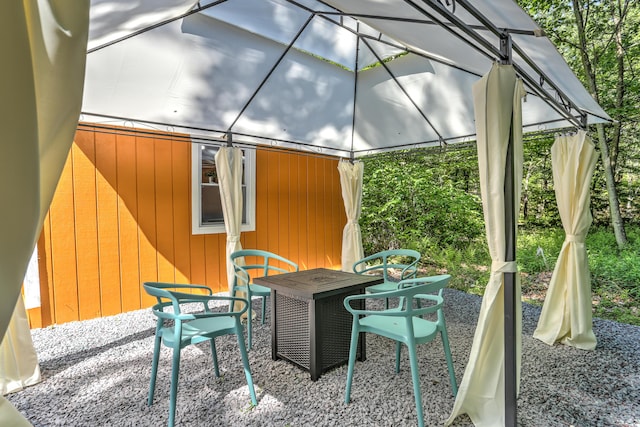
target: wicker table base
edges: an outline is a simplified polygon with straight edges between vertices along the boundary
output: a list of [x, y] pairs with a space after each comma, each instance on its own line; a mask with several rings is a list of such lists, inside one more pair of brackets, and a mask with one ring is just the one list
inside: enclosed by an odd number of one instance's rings
[[[348, 362], [351, 333], [352, 315], [344, 308], [343, 301], [346, 296], [364, 293], [365, 287], [382, 282], [381, 278], [320, 268], [253, 279], [255, 283], [271, 288], [271, 321], [272, 355], [273, 360], [282, 359], [287, 360], [310, 372], [312, 381], [316, 381], [323, 372]], [[365, 360], [366, 356], [365, 334], [360, 334], [358, 346], [358, 360]]]

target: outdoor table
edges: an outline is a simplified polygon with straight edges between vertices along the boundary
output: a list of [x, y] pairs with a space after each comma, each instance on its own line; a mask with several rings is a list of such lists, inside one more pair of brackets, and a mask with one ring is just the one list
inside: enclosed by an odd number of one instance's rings
[[[310, 372], [311, 378], [314, 382], [327, 370], [348, 363], [351, 334], [352, 316], [344, 307], [343, 301], [346, 296], [364, 293], [366, 287], [383, 282], [383, 278], [320, 268], [314, 269], [256, 278], [254, 283], [269, 287], [271, 291], [271, 340], [273, 360], [285, 359]], [[364, 361], [366, 357], [366, 349], [365, 334], [360, 334], [357, 353], [358, 360]]]

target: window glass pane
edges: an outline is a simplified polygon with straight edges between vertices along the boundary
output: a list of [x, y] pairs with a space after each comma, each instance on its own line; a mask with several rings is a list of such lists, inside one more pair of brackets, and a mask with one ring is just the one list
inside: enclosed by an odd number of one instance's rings
[[[215, 164], [215, 156], [219, 148], [205, 145], [200, 145], [199, 161], [200, 191], [200, 215], [199, 222], [200, 226], [215, 225], [224, 225], [224, 220], [221, 200], [218, 181], [218, 176]], [[248, 202], [247, 199], [247, 172], [246, 168], [247, 162], [247, 155], [246, 150], [243, 150], [243, 169], [242, 182], [243, 206], [242, 223], [247, 224], [247, 218]]]
[[215, 163], [215, 155], [218, 151], [218, 147], [213, 147], [201, 145], [200, 165], [201, 169], [201, 210], [200, 225], [223, 223], [224, 221]]

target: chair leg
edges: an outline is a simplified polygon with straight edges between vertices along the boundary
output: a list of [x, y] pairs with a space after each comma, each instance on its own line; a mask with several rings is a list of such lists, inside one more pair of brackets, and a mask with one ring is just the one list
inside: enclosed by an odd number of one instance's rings
[[151, 406], [153, 402], [156, 381], [161, 341], [161, 335], [156, 330], [156, 334], [154, 342], [154, 352], [152, 362], [152, 366], [147, 405]]
[[449, 377], [452, 389], [453, 396], [456, 397], [458, 389], [455, 374], [449, 343], [448, 336], [446, 329], [443, 324], [441, 334], [444, 350], [446, 360], [449, 373]]
[[175, 422], [175, 417], [177, 396], [178, 382], [179, 376], [180, 356], [181, 348], [178, 346], [174, 348], [173, 354], [171, 382], [169, 408], [169, 415], [168, 426], [173, 427]]
[[247, 297], [249, 304], [248, 303], [247, 318], [247, 337], [248, 345], [247, 345], [249, 352], [252, 348], [252, 301], [250, 293], [249, 295], [248, 293]]
[[396, 363], [395, 370], [396, 374], [400, 372], [400, 365], [401, 349], [402, 345], [400, 341], [396, 341]]
[[353, 375], [355, 362], [357, 354], [357, 348], [359, 335], [359, 331], [355, 319], [352, 329], [349, 356], [348, 363], [348, 367], [346, 387], [345, 396], [345, 403], [349, 404], [350, 400], [351, 387]]
[[421, 396], [418, 365], [415, 342], [409, 342], [407, 345], [409, 354], [411, 369], [413, 384], [418, 424], [418, 427], [424, 427], [424, 418], [422, 405]]
[[266, 308], [266, 297], [263, 296], [262, 299], [262, 305], [261, 318], [261, 322], [264, 326], [265, 322]]
[[249, 390], [250, 396], [251, 401], [254, 406], [257, 406], [257, 400], [256, 396], [248, 359], [247, 350], [245, 346], [244, 337], [242, 326], [238, 318], [236, 325], [236, 333], [241, 354], [242, 361], [246, 379]]
[[217, 353], [215, 342], [215, 338], [210, 338], [210, 343], [212, 355], [214, 367], [215, 376], [220, 378], [219, 366], [218, 362]]

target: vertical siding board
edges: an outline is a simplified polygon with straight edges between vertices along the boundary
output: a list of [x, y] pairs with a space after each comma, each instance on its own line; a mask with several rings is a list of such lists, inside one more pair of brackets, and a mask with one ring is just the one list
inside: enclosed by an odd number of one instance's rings
[[119, 243], [117, 215], [118, 211], [116, 156], [116, 139], [114, 134], [96, 133], [95, 137], [97, 178], [96, 187], [99, 207], [97, 216], [98, 222], [99, 265], [102, 311], [102, 315], [113, 315], [121, 312], [121, 292]]
[[328, 263], [327, 261], [328, 255], [332, 248], [332, 240], [330, 231], [328, 226], [330, 221], [328, 214], [330, 212], [331, 204], [331, 200], [329, 192], [329, 186], [327, 170], [327, 166], [328, 160], [323, 158], [319, 167], [322, 177], [322, 181], [321, 198], [322, 202], [320, 212], [321, 217], [320, 220], [324, 245], [324, 250], [323, 250], [319, 261], [323, 267], [328, 267]]
[[268, 177], [271, 170], [269, 163], [268, 151], [262, 150], [257, 150], [256, 155], [256, 240], [255, 245], [252, 249], [268, 249], [268, 209], [269, 185], [270, 181]]
[[229, 281], [227, 276], [226, 237], [226, 233], [223, 234], [219, 234], [218, 245], [218, 258], [219, 262], [218, 267], [218, 272], [217, 287], [212, 287], [213, 292], [228, 292], [229, 286]]
[[79, 319], [83, 320], [98, 317], [102, 314], [101, 305], [98, 241], [96, 178], [94, 133], [83, 132], [78, 134], [74, 143], [71, 148], [71, 154], [73, 161], [74, 221], [76, 228], [76, 243]]
[[288, 238], [289, 258], [300, 265], [300, 253], [299, 249], [301, 238], [299, 234], [300, 212], [300, 190], [301, 184], [300, 180], [299, 165], [300, 157], [288, 153], [289, 165], [289, 223], [287, 227], [288, 232], [284, 238]]
[[302, 155], [297, 157], [298, 169], [299, 193], [298, 204], [297, 208], [298, 212], [298, 251], [299, 265], [300, 269], [307, 269], [309, 265], [308, 259], [309, 247], [308, 210], [309, 212], [308, 201], [309, 188], [308, 183], [308, 156]]
[[190, 252], [190, 276], [188, 279], [190, 283], [206, 285], [206, 269], [205, 246], [205, 235], [191, 235], [189, 248]]
[[328, 224], [332, 221], [327, 217], [327, 213], [331, 210], [331, 200], [329, 196], [328, 186], [327, 165], [327, 159], [320, 159], [320, 164], [318, 168], [322, 176], [320, 195], [320, 200], [322, 200], [320, 207], [320, 214], [321, 218], [320, 223], [321, 223], [323, 240], [322, 255], [319, 257], [323, 267], [328, 267], [327, 256], [331, 248], [331, 232], [330, 234]]
[[327, 238], [325, 216], [326, 201], [325, 186], [324, 159], [320, 158], [316, 158], [316, 184], [317, 188], [316, 193], [317, 199], [316, 197], [317, 206], [315, 212], [316, 234], [318, 240], [316, 260], [316, 265], [319, 267], [324, 267], [327, 247], [326, 246]]
[[173, 232], [173, 207], [172, 165], [171, 146], [175, 143], [169, 140], [154, 139], [155, 153], [155, 191], [156, 213], [156, 244], [158, 264], [158, 280], [165, 282], [175, 282], [175, 272], [173, 266], [174, 261]]
[[136, 140], [134, 136], [117, 135], [117, 158], [116, 163], [118, 203], [117, 211], [118, 221], [121, 287], [121, 305], [124, 312], [141, 308], [140, 266], [138, 260], [139, 247], [138, 242], [138, 219], [136, 166]]
[[204, 237], [205, 251], [205, 259], [206, 285], [214, 291], [212, 292], [218, 292], [220, 288], [219, 275], [219, 269], [220, 267], [218, 234], [209, 234]]
[[312, 157], [308, 158], [308, 208], [307, 212], [308, 230], [308, 262], [309, 268], [315, 268], [318, 266], [317, 257], [320, 250], [321, 244], [318, 228], [318, 218], [317, 214], [318, 210], [318, 180], [317, 165], [319, 159]]
[[70, 153], [63, 169], [56, 191], [56, 196], [53, 200], [50, 208], [51, 228], [51, 252], [53, 261], [51, 278], [55, 291], [53, 297], [53, 304], [56, 324], [79, 320], [77, 271], [76, 262], [75, 231], [75, 223], [69, 218], [74, 218], [73, 199], [72, 158]]
[[190, 183], [191, 175], [189, 166], [190, 162], [191, 144], [183, 142], [173, 142], [171, 148], [172, 148], [173, 202], [173, 217], [174, 225], [173, 229], [175, 280], [178, 283], [188, 283], [191, 276], [190, 265], [190, 255], [189, 251], [190, 247], [191, 222], [190, 211], [190, 193], [191, 187]]
[[[138, 217], [138, 234], [140, 282], [158, 281], [158, 275], [156, 251], [155, 185], [154, 178], [155, 173], [154, 148], [154, 142], [151, 138], [136, 137], [136, 156], [137, 164], [136, 173]], [[156, 301], [141, 290], [141, 300], [144, 308], [151, 305]]]
[[[241, 242], [243, 249], [253, 249], [257, 247], [257, 233], [254, 231], [250, 232], [242, 232], [241, 237]], [[256, 217], [259, 215], [258, 211], [257, 213], [256, 211]]]
[[327, 251], [325, 259], [327, 269], [328, 268], [334, 268], [335, 264], [336, 244], [336, 237], [335, 230], [336, 220], [334, 215], [336, 203], [334, 183], [335, 185], [334, 176], [335, 172], [333, 167], [334, 163], [332, 159], [327, 159], [325, 162], [325, 174], [327, 186], [327, 194], [329, 201], [327, 209], [325, 211], [325, 220], [329, 239]]
[[279, 253], [279, 205], [280, 201], [279, 194], [279, 189], [280, 185], [278, 177], [279, 169], [279, 155], [275, 152], [267, 152], [269, 170], [267, 192], [267, 206], [266, 210], [267, 218], [267, 245], [266, 250], [275, 253]]
[[327, 185], [327, 189], [328, 205], [325, 211], [325, 221], [327, 232], [329, 239], [329, 243], [326, 254], [326, 268], [332, 268], [336, 267], [336, 261], [335, 263], [337, 242], [336, 229], [336, 220], [335, 216], [337, 203], [336, 199], [335, 174], [337, 173], [337, 169], [333, 159], [325, 159], [325, 173]]
[[290, 222], [290, 199], [291, 195], [290, 190], [291, 187], [290, 182], [290, 153], [282, 152], [279, 156], [279, 172], [277, 176], [279, 177], [279, 187], [278, 194], [279, 198], [278, 211], [278, 228], [280, 231], [278, 237], [278, 253], [282, 256], [288, 259], [292, 258], [291, 252], [289, 246]]

